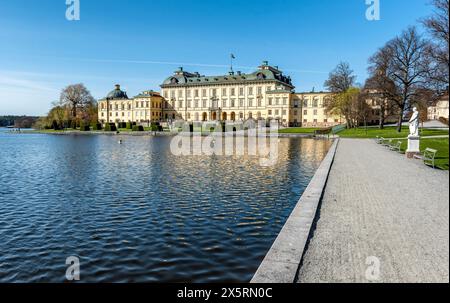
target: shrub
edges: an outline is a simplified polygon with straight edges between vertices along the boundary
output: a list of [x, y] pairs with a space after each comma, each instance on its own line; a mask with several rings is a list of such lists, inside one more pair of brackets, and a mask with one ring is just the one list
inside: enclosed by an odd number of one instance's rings
[[117, 127], [116, 127], [115, 123], [106, 123], [105, 126], [104, 130], [107, 131], [117, 131]]
[[86, 123], [82, 121], [80, 123], [80, 131], [90, 131], [90, 126], [88, 124], [84, 124]]
[[140, 125], [134, 125], [132, 129], [132, 131], [140, 131], [138, 132], [144, 131], [144, 127]]
[[133, 125], [131, 122], [127, 122], [126, 125], [126, 129], [132, 129]]
[[99, 123], [93, 123], [92, 125], [92, 129], [96, 131], [98, 131], [102, 130], [102, 125]]

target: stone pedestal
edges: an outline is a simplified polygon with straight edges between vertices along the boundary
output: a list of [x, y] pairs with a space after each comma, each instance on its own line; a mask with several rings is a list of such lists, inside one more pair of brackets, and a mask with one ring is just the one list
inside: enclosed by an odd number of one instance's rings
[[406, 155], [408, 158], [412, 158], [416, 155], [420, 155], [420, 137], [418, 136], [414, 136], [410, 135], [409, 137], [408, 135], [408, 147], [406, 151]]

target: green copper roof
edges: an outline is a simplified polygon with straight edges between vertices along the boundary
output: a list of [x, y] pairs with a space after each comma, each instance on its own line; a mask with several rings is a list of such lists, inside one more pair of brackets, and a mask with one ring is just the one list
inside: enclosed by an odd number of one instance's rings
[[197, 73], [192, 73], [186, 72], [181, 68], [172, 76], [167, 78], [160, 87], [173, 87], [190, 85], [195, 86], [195, 85], [218, 84], [229, 84], [247, 82], [252, 82], [256, 81], [260, 82], [267, 81], [276, 81], [293, 88], [292, 82], [290, 77], [284, 76], [282, 72], [275, 68], [263, 65], [260, 69], [251, 74], [235, 73], [230, 73], [229, 75], [213, 76], [204, 76]]

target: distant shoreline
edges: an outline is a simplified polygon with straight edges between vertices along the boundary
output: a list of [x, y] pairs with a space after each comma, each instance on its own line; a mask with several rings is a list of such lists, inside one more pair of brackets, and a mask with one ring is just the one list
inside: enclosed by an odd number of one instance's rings
[[[22, 130], [19, 132], [11, 131], [8, 133], [15, 134], [41, 134], [46, 135], [69, 136], [78, 136], [76, 135], [89, 136], [101, 135], [110, 136], [142, 136], [155, 137], [159, 136], [163, 137], [164, 136], [175, 136], [180, 133], [162, 132], [145, 131], [139, 132], [123, 132], [115, 133], [117, 132], [94, 131], [86, 131], [86, 132], [70, 130], [71, 131], [47, 131], [33, 130], [27, 129], [29, 130]], [[322, 139], [327, 137], [318, 136], [314, 136], [314, 134], [300, 133], [278, 133], [278, 138], [318, 138]], [[208, 136], [210, 133], [203, 133], [202, 136]], [[240, 135], [238, 132], [237, 134], [239, 137]], [[330, 137], [331, 140], [334, 137]]]

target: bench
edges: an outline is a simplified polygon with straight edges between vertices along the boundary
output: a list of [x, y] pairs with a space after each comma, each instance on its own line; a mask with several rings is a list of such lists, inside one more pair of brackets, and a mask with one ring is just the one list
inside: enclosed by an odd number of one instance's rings
[[437, 150], [429, 148], [426, 148], [425, 151], [422, 152], [422, 155], [415, 155], [414, 158], [416, 159], [420, 159], [424, 161], [424, 164], [428, 164], [427, 163], [431, 164], [434, 169], [435, 167], [435, 159], [437, 152]]
[[390, 150], [394, 151], [398, 151], [399, 153], [401, 152], [401, 148], [402, 142], [400, 141], [396, 142], [398, 143], [393, 144], [392, 143], [389, 147]]
[[388, 140], [388, 139], [381, 138], [381, 145], [386, 147], [390, 147], [392, 143], [393, 140], [391, 139]]

